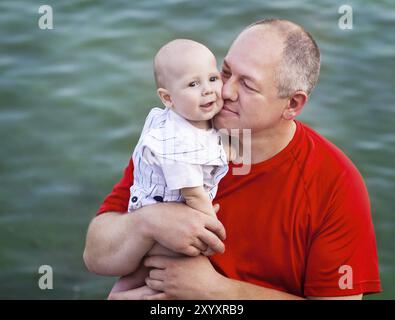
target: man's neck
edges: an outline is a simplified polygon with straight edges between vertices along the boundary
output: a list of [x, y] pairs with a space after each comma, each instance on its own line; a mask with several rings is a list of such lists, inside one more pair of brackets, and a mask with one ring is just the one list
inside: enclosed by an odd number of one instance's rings
[[[273, 157], [280, 152], [289, 144], [293, 137], [296, 131], [296, 123], [293, 121], [285, 121], [287, 122], [280, 123], [277, 127], [251, 134], [251, 164], [259, 163], [269, 159]], [[241, 145], [239, 150], [243, 150]]]

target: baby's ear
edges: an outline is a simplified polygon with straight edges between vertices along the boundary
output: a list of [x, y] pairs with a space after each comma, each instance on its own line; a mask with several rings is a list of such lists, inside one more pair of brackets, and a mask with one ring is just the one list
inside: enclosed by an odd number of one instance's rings
[[158, 88], [157, 91], [157, 93], [162, 102], [166, 107], [171, 108], [173, 104], [171, 98], [170, 94], [169, 94], [168, 90], [167, 90], [163, 88]]

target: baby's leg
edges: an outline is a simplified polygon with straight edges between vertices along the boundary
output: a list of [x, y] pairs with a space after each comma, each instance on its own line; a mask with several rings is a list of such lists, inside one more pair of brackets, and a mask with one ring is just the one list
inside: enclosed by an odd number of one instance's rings
[[128, 275], [122, 277], [116, 282], [111, 291], [110, 294], [114, 292], [126, 291], [132, 289], [140, 287], [145, 285], [145, 279], [148, 275], [149, 271], [149, 269], [143, 265], [141, 265], [138, 270]]
[[154, 290], [150, 288], [146, 285], [140, 287], [129, 290], [122, 291], [118, 292], [111, 292], [108, 298], [110, 300], [143, 300], [144, 297], [154, 295], [160, 293], [159, 291]]
[[[160, 292], [156, 292], [145, 285], [145, 279], [149, 274], [149, 269], [142, 264], [138, 270], [128, 275], [122, 277], [116, 282], [111, 291], [109, 297], [110, 299], [112, 293], [119, 292], [128, 291], [128, 299], [132, 299], [139, 300], [145, 295], [149, 294], [151, 295]], [[172, 256], [178, 256], [180, 255], [156, 243], [152, 248], [147, 254], [147, 256], [159, 255]]]
[[[143, 265], [141, 265], [138, 270], [131, 274], [122, 277], [116, 282], [111, 291], [108, 297], [108, 299], [142, 300], [145, 295], [152, 295], [160, 292], [150, 289], [145, 283], [145, 279], [149, 273], [149, 269]], [[114, 295], [114, 293], [120, 293], [125, 291], [125, 294], [118, 295]]]

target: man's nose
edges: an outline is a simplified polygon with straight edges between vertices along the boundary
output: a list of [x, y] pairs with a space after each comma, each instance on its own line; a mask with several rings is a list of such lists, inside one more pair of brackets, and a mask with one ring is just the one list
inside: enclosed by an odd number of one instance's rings
[[236, 101], [238, 97], [236, 85], [235, 80], [234, 82], [232, 78], [230, 78], [223, 82], [222, 95], [223, 100], [227, 100]]

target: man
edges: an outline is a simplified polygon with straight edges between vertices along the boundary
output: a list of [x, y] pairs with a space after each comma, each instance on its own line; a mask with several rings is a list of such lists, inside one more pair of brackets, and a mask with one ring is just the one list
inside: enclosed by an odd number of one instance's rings
[[[125, 275], [136, 269], [144, 254], [155, 241], [170, 249], [191, 256], [179, 258], [155, 256], [146, 258], [144, 264], [151, 270], [146, 282], [149, 287], [162, 292], [145, 298], [150, 299], [298, 299], [307, 298], [330, 299], [361, 299], [363, 294], [380, 291], [376, 244], [367, 191], [361, 176], [349, 159], [331, 143], [303, 124], [294, 120], [301, 112], [318, 79], [320, 64], [319, 50], [312, 37], [299, 26], [288, 21], [275, 19], [260, 21], [246, 28], [234, 42], [224, 60], [222, 73], [224, 84], [223, 90], [224, 108], [215, 118], [216, 128], [251, 129], [251, 171], [246, 175], [232, 175], [232, 163], [228, 174], [220, 183], [216, 201], [220, 206], [218, 213], [219, 222], [182, 204], [169, 203], [158, 204], [140, 209], [133, 214], [121, 215], [126, 211], [132, 177], [133, 164], [129, 163], [123, 177], [103, 203], [98, 213], [104, 213], [93, 219], [88, 231], [84, 257], [87, 267], [93, 272], [110, 275]], [[208, 258], [199, 254], [208, 247], [222, 253], [226, 245], [225, 252]], [[128, 299], [128, 291], [115, 294], [113, 299]]]

